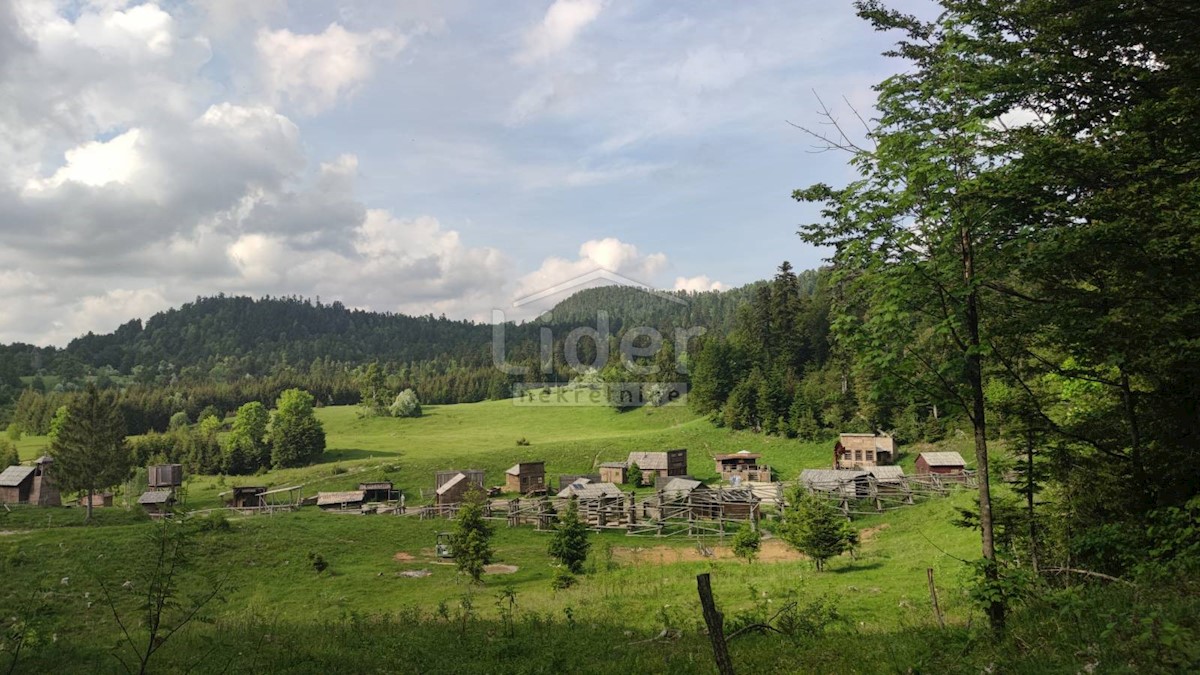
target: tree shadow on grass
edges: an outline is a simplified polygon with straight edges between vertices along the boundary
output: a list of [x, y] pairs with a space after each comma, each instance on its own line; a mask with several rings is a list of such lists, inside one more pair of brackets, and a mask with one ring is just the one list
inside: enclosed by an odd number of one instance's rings
[[374, 459], [382, 461], [396, 460], [403, 454], [398, 450], [394, 451], [380, 450], [369, 450], [349, 448], [329, 449], [323, 454], [319, 463], [321, 465], [339, 462], [348, 461]]
[[864, 571], [876, 569], [883, 567], [883, 563], [876, 561], [867, 563], [861, 562], [851, 562], [848, 564], [835, 567], [827, 567], [824, 571], [828, 573], [839, 574]]

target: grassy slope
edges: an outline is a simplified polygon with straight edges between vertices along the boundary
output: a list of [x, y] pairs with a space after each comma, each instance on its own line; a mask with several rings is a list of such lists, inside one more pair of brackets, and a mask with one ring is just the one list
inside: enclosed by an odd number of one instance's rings
[[[469, 589], [452, 570], [429, 557], [435, 532], [448, 524], [402, 517], [336, 515], [309, 509], [296, 513], [235, 519], [232, 532], [204, 535], [197, 565], [203, 573], [229, 574], [234, 590], [216, 612], [227, 621], [262, 615], [300, 623], [415, 606], [430, 614], [439, 602], [457, 603], [463, 593], [484, 594], [475, 604], [484, 617], [495, 616], [494, 593], [506, 584], [516, 588], [521, 610], [561, 616], [568, 605], [581, 621], [618, 627], [651, 637], [666, 620], [674, 626], [692, 626], [699, 616], [694, 579], [699, 572], [712, 571], [715, 591], [728, 617], [766, 599], [830, 597], [861, 631], [893, 630], [930, 620], [924, 568], [935, 567], [950, 621], [964, 623], [970, 613], [962, 593], [963, 566], [948, 555], [971, 558], [976, 548], [974, 533], [952, 527], [953, 507], [971, 502], [967, 494], [856, 522], [872, 531], [857, 562], [844, 557], [820, 575], [801, 560], [746, 565], [732, 560], [676, 562], [676, 549], [691, 549], [693, 542], [628, 537], [608, 532], [593, 538], [598, 558], [605, 547], [652, 549], [636, 553], [643, 562], [588, 575], [578, 587], [556, 593], [549, 588], [554, 571], [545, 553], [547, 535], [528, 528], [497, 529], [498, 562], [519, 566], [515, 574], [491, 577], [483, 589]], [[307, 492], [352, 486], [362, 478], [387, 475], [410, 494], [433, 486], [433, 470], [448, 468], [485, 468], [489, 484], [500, 483], [503, 469], [521, 459], [545, 459], [549, 474], [587, 471], [598, 461], [623, 458], [629, 450], [688, 447], [691, 472], [700, 477], [713, 476], [711, 454], [747, 449], [758, 452], [786, 478], [807, 466], [827, 466], [829, 446], [718, 429], [681, 406], [619, 413], [606, 408], [515, 407], [507, 401], [451, 406], [430, 406], [425, 417], [410, 420], [358, 419], [354, 408], [326, 408], [319, 412], [328, 432], [330, 458], [321, 465], [235, 480], [200, 476], [191, 481], [189, 507], [216, 505], [218, 491], [234, 483], [278, 485], [311, 481]], [[103, 527], [45, 527], [79, 522], [79, 510], [23, 509], [0, 517], [0, 530], [20, 530], [0, 537], [0, 566], [8, 583], [0, 591], [0, 612], [27, 604], [30, 592], [39, 592], [54, 632], [62, 639], [97, 646], [112, 639], [112, 626], [99, 605], [87, 606], [97, 595], [96, 576], [120, 583], [140, 555], [149, 525], [117, 508], [104, 513]], [[318, 577], [306, 563], [310, 550], [329, 560], [332, 572]], [[429, 569], [433, 575], [419, 580], [395, 576], [400, 570]], [[23, 441], [23, 455], [36, 453], [33, 438]], [[413, 561], [396, 561], [396, 553], [407, 553]], [[527, 438], [532, 446], [516, 446], [519, 437]]]

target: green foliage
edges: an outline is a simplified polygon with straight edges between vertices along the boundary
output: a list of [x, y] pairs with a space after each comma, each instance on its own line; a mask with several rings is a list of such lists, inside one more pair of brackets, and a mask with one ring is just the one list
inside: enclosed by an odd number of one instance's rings
[[732, 548], [735, 555], [749, 563], [753, 562], [757, 557], [761, 548], [761, 543], [762, 539], [761, 534], [755, 526], [746, 521], [738, 530], [735, 534], [732, 544]]
[[801, 487], [795, 487], [788, 496], [788, 504], [783, 513], [783, 521], [775, 530], [776, 535], [791, 547], [811, 558], [819, 571], [824, 569], [826, 561], [854, 548], [858, 541], [857, 532], [839, 511], [823, 498], [810, 494]]
[[227, 532], [231, 530], [231, 523], [223, 511], [214, 511], [191, 520], [190, 523], [198, 532], [215, 533]]
[[321, 554], [309, 551], [308, 559], [313, 570], [319, 575], [326, 571], [329, 567], [328, 563]]
[[315, 416], [313, 409], [314, 400], [310, 393], [297, 389], [293, 389], [283, 392], [276, 404], [276, 410], [270, 422], [270, 437], [272, 449], [272, 465], [278, 468], [302, 466], [313, 462], [324, 453], [326, 445], [325, 433], [322, 424]]
[[571, 573], [578, 574], [583, 573], [583, 565], [587, 558], [590, 547], [588, 525], [580, 518], [577, 500], [571, 499], [563, 512], [558, 515], [558, 521], [551, 539], [548, 550], [550, 555], [560, 561]]
[[176, 430], [184, 428], [190, 425], [191, 421], [186, 411], [178, 411], [171, 415], [168, 426], [168, 430]]
[[555, 590], [564, 590], [573, 587], [578, 582], [578, 578], [568, 569], [559, 567], [551, 581], [551, 588]]
[[[103, 392], [89, 386], [84, 395], [73, 400], [60, 428], [50, 447], [50, 455], [54, 460], [53, 469], [56, 483], [64, 490], [85, 492], [90, 495], [97, 490], [116, 485], [125, 480], [131, 468], [131, 456], [125, 440], [124, 422], [112, 392]], [[87, 508], [89, 517], [92, 509], [90, 499]]]
[[8, 467], [14, 465], [20, 464], [20, 460], [19, 453], [16, 446], [11, 440], [5, 439], [0, 439], [0, 467]]
[[474, 583], [480, 583], [486, 565], [491, 564], [494, 554], [490, 541], [493, 535], [493, 528], [484, 518], [484, 505], [487, 497], [481, 490], [472, 489], [464, 496], [464, 500], [460, 507], [450, 539], [450, 544], [454, 554], [455, 563], [459, 571], [468, 575]]
[[626, 477], [628, 483], [635, 487], [644, 487], [645, 481], [642, 470], [636, 462], [631, 462], [627, 470]]
[[249, 474], [270, 465], [271, 448], [267, 440], [269, 414], [262, 402], [250, 402], [241, 406], [238, 410], [225, 446], [222, 468], [224, 472], [233, 475]]
[[420, 417], [422, 413], [421, 406], [416, 393], [411, 389], [406, 389], [395, 396], [395, 399], [387, 409], [389, 415], [393, 417], [408, 418]]
[[20, 441], [22, 437], [22, 431], [20, 427], [17, 423], [13, 422], [6, 427], [6, 437], [14, 443]]
[[49, 424], [49, 428], [47, 434], [51, 441], [57, 438], [67, 421], [69, 414], [68, 406], [64, 405], [56, 409], [54, 414]]

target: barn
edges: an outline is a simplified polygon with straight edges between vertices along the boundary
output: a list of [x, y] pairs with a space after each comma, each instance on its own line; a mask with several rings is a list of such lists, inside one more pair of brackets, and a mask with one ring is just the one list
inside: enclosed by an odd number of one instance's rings
[[627, 482], [628, 478], [627, 471], [629, 466], [627, 462], [605, 462], [600, 464], [599, 471], [599, 481], [621, 484]]
[[835, 469], [867, 468], [871, 466], [893, 464], [895, 457], [894, 439], [887, 435], [858, 433], [841, 433], [834, 449], [835, 461]]
[[628, 457], [628, 463], [631, 468], [635, 463], [642, 474], [643, 483], [653, 483], [657, 477], [683, 476], [687, 474], [687, 449], [676, 449], [675, 450], [652, 452], [631, 452]]
[[527, 495], [546, 490], [545, 479], [545, 463], [541, 461], [535, 462], [521, 462], [509, 468], [505, 473], [505, 491]]
[[152, 490], [145, 492], [138, 498], [138, 502], [151, 517], [163, 517], [169, 515], [175, 502], [174, 492], [169, 489], [164, 490]]
[[963, 458], [958, 452], [945, 451], [943, 452], [925, 452], [918, 455], [916, 462], [916, 473], [921, 474], [960, 475], [965, 471], [966, 463]]

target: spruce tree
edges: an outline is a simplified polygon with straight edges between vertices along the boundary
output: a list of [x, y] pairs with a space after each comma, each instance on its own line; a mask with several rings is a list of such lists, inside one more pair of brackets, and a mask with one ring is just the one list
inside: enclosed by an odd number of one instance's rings
[[579, 516], [577, 500], [573, 498], [569, 502], [566, 509], [558, 518], [558, 524], [549, 545], [549, 554], [556, 558], [574, 574], [581, 573], [590, 548], [587, 525]]
[[125, 439], [125, 424], [114, 393], [101, 391], [90, 385], [83, 395], [73, 398], [68, 408], [68, 413], [50, 447], [50, 455], [55, 460], [50, 470], [50, 478], [62, 490], [84, 492], [87, 497], [87, 519], [92, 517], [92, 497], [96, 490], [118, 484], [125, 480], [131, 468], [131, 455]]
[[485, 566], [491, 563], [494, 553], [490, 543], [494, 528], [484, 519], [485, 494], [479, 488], [474, 488], [467, 492], [461, 505], [450, 539], [450, 543], [458, 570], [469, 575], [474, 583], [480, 583]]

